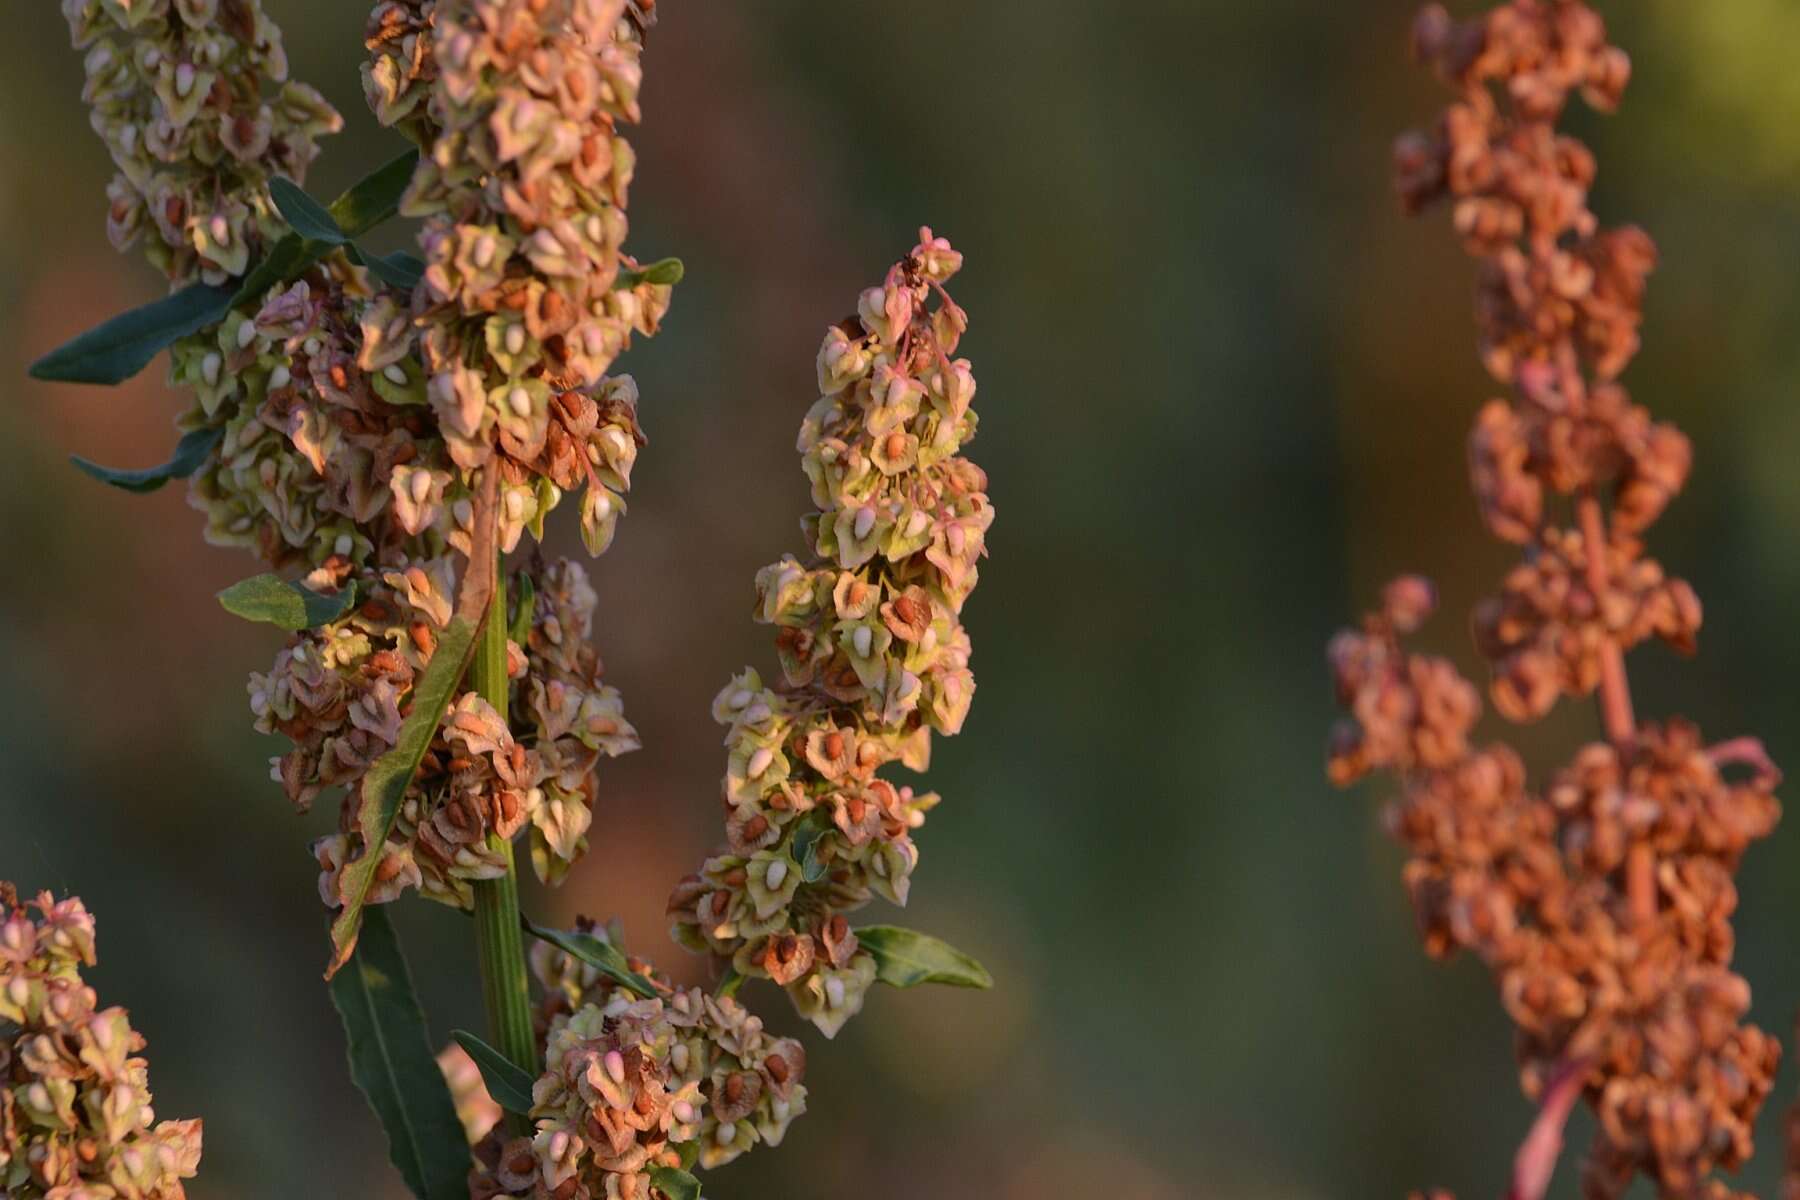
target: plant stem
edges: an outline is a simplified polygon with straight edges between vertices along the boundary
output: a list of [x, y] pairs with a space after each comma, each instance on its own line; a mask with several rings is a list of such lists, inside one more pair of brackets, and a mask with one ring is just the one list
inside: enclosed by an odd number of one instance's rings
[[[1599, 706], [1606, 736], [1622, 753], [1635, 738], [1635, 720], [1622, 649], [1616, 641], [1608, 639], [1601, 652], [1601, 677], [1599, 689]], [[1604, 515], [1599, 501], [1590, 490], [1583, 493], [1576, 504], [1586, 558], [1587, 585], [1597, 605], [1609, 591], [1605, 563], [1609, 545]]]
[[[499, 878], [476, 881], [473, 886], [478, 954], [489, 1026], [495, 1047], [516, 1065], [535, 1077], [539, 1073], [533, 1028], [518, 895], [518, 884], [511, 841], [494, 835], [488, 849], [502, 858], [506, 872]], [[504, 573], [497, 568], [495, 586], [469, 675], [471, 687], [506, 720], [508, 713], [506, 590]]]

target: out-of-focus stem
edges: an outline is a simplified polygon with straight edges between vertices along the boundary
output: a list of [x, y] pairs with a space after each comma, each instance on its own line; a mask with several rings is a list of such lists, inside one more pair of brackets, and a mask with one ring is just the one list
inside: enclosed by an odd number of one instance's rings
[[[1622, 752], [1635, 738], [1635, 720], [1622, 649], [1617, 642], [1609, 640], [1601, 652], [1601, 675], [1598, 704], [1606, 736]], [[1608, 591], [1605, 560], [1610, 548], [1605, 519], [1599, 501], [1590, 490], [1583, 493], [1576, 504], [1585, 553], [1587, 583], [1596, 603], [1600, 603]]]
[[1560, 1065], [1553, 1073], [1542, 1096], [1538, 1115], [1516, 1153], [1512, 1178], [1504, 1200], [1543, 1200], [1563, 1145], [1564, 1130], [1573, 1106], [1581, 1093], [1585, 1064], [1578, 1061]]
[[[495, 1048], [533, 1077], [540, 1073], [534, 1038], [518, 894], [518, 884], [511, 841], [494, 835], [488, 848], [506, 864], [504, 876], [473, 883], [477, 946], [489, 1026]], [[495, 587], [469, 676], [471, 687], [496, 710], [504, 722], [508, 715], [506, 588], [503, 574], [497, 567]]]

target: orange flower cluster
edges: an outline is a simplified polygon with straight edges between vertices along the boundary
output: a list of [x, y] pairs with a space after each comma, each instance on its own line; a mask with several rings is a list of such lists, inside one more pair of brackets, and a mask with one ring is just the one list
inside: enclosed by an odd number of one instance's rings
[[1329, 658], [1347, 718], [1332, 735], [1329, 775], [1342, 786], [1380, 768], [1397, 775], [1402, 793], [1387, 810], [1390, 829], [1410, 854], [1404, 873], [1428, 954], [1444, 958], [1466, 948], [1488, 963], [1517, 1034], [1522, 1087], [1547, 1110], [1519, 1155], [1511, 1196], [1533, 1200], [1546, 1188], [1575, 1086], [1600, 1118], [1582, 1181], [1589, 1200], [1621, 1197], [1640, 1173], [1669, 1198], [1733, 1196], [1711, 1173], [1743, 1164], [1780, 1054], [1776, 1041], [1744, 1020], [1750, 988], [1730, 968], [1738, 859], [1778, 821], [1777, 770], [1752, 738], [1708, 746], [1685, 720], [1636, 725], [1624, 668], [1624, 651], [1652, 637], [1691, 653], [1702, 615], [1695, 592], [1644, 554], [1639, 538], [1685, 483], [1692, 455], [1686, 437], [1633, 403], [1617, 377], [1637, 351], [1643, 287], [1657, 252], [1641, 229], [1602, 230], [1587, 203], [1596, 163], [1587, 148], [1555, 128], [1571, 94], [1610, 112], [1631, 73], [1625, 53], [1607, 43], [1602, 19], [1580, 0], [1510, 0], [1481, 17], [1459, 23], [1434, 4], [1414, 25], [1414, 50], [1458, 96], [1432, 131], [1401, 137], [1395, 151], [1400, 199], [1409, 212], [1446, 199], [1466, 248], [1479, 262], [1476, 311], [1484, 366], [1512, 394], [1481, 409], [1468, 445], [1472, 483], [1485, 523], [1498, 538], [1523, 546], [1523, 560], [1474, 614], [1475, 643], [1492, 668], [1490, 696], [1504, 718], [1535, 721], [1564, 696], [1598, 695], [1606, 735], [1536, 790], [1511, 747], [1471, 743], [1481, 706], [1476, 691], [1448, 661], [1406, 653], [1399, 644], [1435, 607], [1431, 585], [1414, 576], [1390, 583], [1380, 610], [1332, 641]]

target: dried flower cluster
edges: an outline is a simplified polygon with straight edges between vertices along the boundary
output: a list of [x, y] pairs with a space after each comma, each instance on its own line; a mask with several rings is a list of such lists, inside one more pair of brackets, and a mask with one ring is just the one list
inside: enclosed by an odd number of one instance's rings
[[[1397, 142], [1399, 193], [1409, 211], [1448, 199], [1456, 229], [1480, 264], [1476, 307], [1484, 365], [1512, 394], [1481, 409], [1469, 444], [1473, 488], [1491, 532], [1524, 548], [1524, 559], [1474, 615], [1476, 645], [1494, 668], [1489, 690], [1498, 712], [1515, 722], [1538, 719], [1562, 697], [1598, 694], [1608, 741], [1584, 748], [1540, 790], [1530, 788], [1521, 758], [1503, 743], [1477, 748], [1469, 736], [1482, 708], [1476, 690], [1446, 660], [1406, 653], [1400, 643], [1435, 607], [1431, 585], [1413, 576], [1390, 583], [1380, 610], [1333, 641], [1329, 657], [1348, 720], [1334, 733], [1329, 773], [1341, 785], [1379, 768], [1402, 784], [1387, 821], [1410, 855], [1404, 873], [1428, 953], [1443, 958], [1467, 948], [1491, 967], [1504, 1007], [1516, 1025], [1522, 1087], [1552, 1109], [1553, 1080], [1577, 1085], [1600, 1119], [1582, 1181], [1590, 1200], [1620, 1197], [1640, 1173], [1668, 1197], [1733, 1195], [1711, 1172], [1743, 1164], [1780, 1053], [1776, 1041], [1745, 1021], [1750, 988], [1731, 968], [1736, 867], [1746, 847], [1776, 825], [1778, 771], [1750, 738], [1709, 747], [1689, 722], [1634, 723], [1623, 653], [1651, 636], [1691, 651], [1701, 615], [1693, 590], [1644, 556], [1639, 538], [1686, 481], [1691, 452], [1685, 436], [1632, 403], [1617, 377], [1637, 350], [1642, 292], [1656, 249], [1640, 229], [1602, 230], [1586, 203], [1595, 160], [1555, 125], [1572, 93], [1610, 112], [1630, 76], [1626, 55], [1608, 44], [1600, 17], [1579, 0], [1514, 0], [1460, 24], [1434, 4], [1417, 18], [1414, 49], [1458, 95], [1435, 129]], [[1514, 1195], [1538, 1196], [1547, 1182], [1567, 1101], [1558, 1101], [1557, 1129], [1522, 1148]]]
[[942, 287], [961, 265], [961, 255], [925, 228], [914, 251], [860, 298], [857, 314], [827, 332], [817, 360], [821, 397], [803, 421], [798, 445], [818, 510], [802, 522], [812, 549], [806, 562], [788, 555], [757, 573], [756, 619], [775, 626], [783, 679], [770, 687], [751, 669], [729, 682], [715, 702], [714, 717], [727, 727], [728, 770], [723, 781], [727, 847], [679, 885], [670, 901], [678, 941], [729, 961], [739, 975], [771, 979], [787, 988], [798, 1010], [829, 1036], [859, 1009], [876, 969], [843, 916], [878, 895], [904, 905], [917, 854], [911, 835], [938, 800], [877, 776], [889, 762], [924, 770], [932, 732], [958, 733], [973, 696], [969, 639], [957, 616], [974, 586], [992, 512], [983, 471], [957, 451], [976, 431], [970, 363], [952, 357], [967, 320]]
[[[532, 948], [532, 966], [545, 991], [540, 1028], [546, 1045], [545, 1072], [533, 1088], [535, 1133], [529, 1137], [493, 1132], [480, 1144], [471, 1193], [478, 1200], [501, 1195], [537, 1198], [581, 1196], [650, 1200], [650, 1168], [682, 1163], [681, 1147], [691, 1146], [701, 1168], [728, 1163], [757, 1144], [779, 1145], [791, 1120], [805, 1111], [805, 1051], [797, 1041], [772, 1037], [735, 999], [674, 987], [640, 960], [630, 959], [632, 968], [650, 978], [657, 995], [645, 998], [609, 980], [591, 966], [544, 943]], [[619, 934], [582, 922], [582, 931], [617, 946]]]
[[[213, 543], [244, 546], [323, 593], [356, 587], [358, 607], [340, 622], [300, 634], [250, 690], [259, 728], [295, 739], [275, 773], [302, 809], [323, 786], [347, 789], [342, 832], [316, 845], [326, 903], [337, 904], [336, 872], [362, 851], [353, 820], [363, 771], [394, 742], [412, 683], [448, 620], [457, 572], [448, 552], [471, 549], [479, 471], [498, 472], [496, 516], [503, 551], [534, 534], [565, 492], [581, 487], [583, 539], [596, 555], [610, 544], [642, 437], [632, 379], [604, 374], [633, 331], [653, 333], [669, 301], [669, 285], [620, 278], [631, 151], [615, 127], [635, 118], [644, 19], [621, 1], [542, 5], [480, 0], [422, 12], [409, 44], [433, 132], [404, 204], [427, 221], [420, 240], [430, 262], [411, 294], [376, 280], [340, 250], [172, 349], [172, 378], [197, 398], [182, 426], [219, 435], [189, 489]], [[539, 874], [556, 878], [584, 849], [595, 759], [637, 744], [586, 638], [595, 600], [578, 566], [558, 563], [542, 577], [544, 605], [512, 661], [520, 695], [509, 725], [472, 693], [461, 696], [409, 798], [401, 838], [384, 847], [377, 896], [388, 900], [408, 886], [466, 904], [469, 882], [503, 870], [487, 839], [530, 827]], [[218, 163], [221, 121], [228, 134], [262, 78], [285, 76], [277, 29], [246, 3], [131, 6], [129, 18], [97, 2], [69, 9], [78, 42], [98, 37], [89, 75], [124, 55], [122, 83], [89, 97], [117, 158], [122, 130], [206, 129], [168, 147], [176, 164]], [[297, 90], [236, 172], [180, 178], [257, 215], [255, 229], [234, 231], [235, 246], [265, 247], [282, 230], [265, 187], [271, 171], [297, 177], [312, 153], [311, 126], [284, 125], [311, 92]], [[172, 89], [196, 88], [211, 108], [174, 110]], [[240, 275], [250, 259], [212, 253], [206, 270]], [[139, 38], [135, 56], [117, 42], [127, 24]]]
[[[624, 718], [619, 693], [602, 682], [602, 665], [588, 640], [596, 598], [579, 563], [562, 560], [520, 573], [525, 589], [514, 596], [514, 632], [521, 614], [530, 623], [523, 643], [508, 641], [511, 723], [472, 690], [455, 700], [406, 796], [395, 832], [383, 848], [371, 902], [386, 902], [415, 886], [429, 897], [467, 908], [471, 881], [504, 875], [508, 861], [492, 847], [491, 836], [509, 840], [529, 827], [533, 863], [540, 878], [556, 883], [585, 849], [598, 759], [638, 748], [637, 734]], [[284, 733], [296, 747], [276, 760], [275, 775], [301, 810], [325, 787], [347, 788], [338, 831], [315, 842], [322, 898], [330, 908], [341, 905], [340, 871], [366, 851], [355, 815], [357, 787], [372, 763], [395, 744], [411, 689], [452, 615], [454, 564], [448, 557], [386, 573], [381, 582], [346, 618], [296, 636], [267, 675], [252, 675], [250, 693], [259, 731]]]
[[77, 897], [56, 901], [48, 892], [23, 905], [12, 885], [0, 882], [0, 1196], [22, 1200], [183, 1200], [183, 1180], [194, 1177], [201, 1152], [202, 1130], [198, 1120], [156, 1122], [148, 1087], [143, 1038], [132, 1029], [124, 1008], [99, 1008], [95, 992], [81, 981], [81, 969], [95, 964], [95, 922]]
[[262, 12], [259, 0], [62, 0], [76, 49], [86, 49], [84, 98], [92, 107], [92, 122], [119, 172], [109, 187], [108, 235], [121, 251], [145, 235], [147, 256], [176, 285], [198, 278], [214, 284], [239, 274], [286, 229], [270, 202], [266, 184], [272, 173], [302, 181], [322, 135], [339, 131], [342, 119], [312, 87], [290, 80], [279, 29]]

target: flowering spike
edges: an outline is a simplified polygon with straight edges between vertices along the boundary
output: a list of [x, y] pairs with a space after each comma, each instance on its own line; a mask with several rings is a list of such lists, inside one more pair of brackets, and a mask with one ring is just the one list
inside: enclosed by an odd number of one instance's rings
[[0, 881], [0, 1195], [25, 1200], [52, 1200], [59, 1197], [133, 1197], [139, 1200], [183, 1200], [183, 1182], [197, 1173], [203, 1131], [199, 1119], [154, 1121], [141, 1036], [133, 1030], [123, 1007], [100, 1009], [93, 989], [83, 984], [80, 971], [96, 962], [94, 921], [78, 897], [57, 901], [47, 892], [21, 904], [13, 885]]
[[816, 360], [820, 398], [804, 418], [798, 443], [817, 509], [802, 522], [811, 543], [806, 561], [787, 555], [756, 575], [756, 620], [776, 626], [782, 678], [769, 686], [752, 670], [730, 681], [715, 700], [714, 716], [727, 727], [726, 847], [678, 887], [669, 904], [679, 942], [729, 961], [741, 976], [769, 978], [787, 988], [798, 1010], [831, 1036], [859, 1009], [877, 968], [842, 916], [878, 895], [904, 905], [918, 852], [911, 837], [937, 799], [878, 777], [890, 762], [923, 769], [933, 731], [951, 736], [961, 728], [973, 695], [969, 638], [958, 616], [974, 585], [993, 515], [982, 470], [958, 452], [975, 433], [974, 381], [968, 360], [952, 358], [967, 319], [943, 288], [962, 263], [947, 241], [922, 228], [917, 247], [859, 300], [858, 315], [828, 329]]
[[1604, 229], [1587, 206], [1595, 159], [1555, 125], [1572, 94], [1611, 112], [1630, 74], [1626, 54], [1607, 43], [1602, 19], [1581, 0], [1511, 0], [1470, 21], [1455, 22], [1440, 4], [1426, 6], [1414, 24], [1414, 50], [1458, 96], [1431, 132], [1406, 134], [1394, 147], [1399, 195], [1408, 212], [1445, 199], [1466, 249], [1478, 260], [1477, 311], [1483, 365], [1510, 394], [1481, 408], [1468, 444], [1472, 481], [1484, 521], [1498, 538], [1524, 547], [1524, 558], [1473, 619], [1477, 646], [1493, 667], [1489, 694], [1501, 715], [1517, 722], [1542, 718], [1561, 697], [1597, 694], [1607, 741], [1588, 746], [1537, 792], [1512, 748], [1471, 744], [1480, 705], [1475, 689], [1447, 661], [1407, 653], [1400, 645], [1434, 606], [1429, 586], [1412, 576], [1389, 585], [1381, 610], [1332, 640], [1329, 657], [1346, 718], [1332, 734], [1328, 773], [1339, 785], [1385, 769], [1401, 783], [1387, 822], [1410, 856], [1403, 873], [1429, 954], [1443, 958], [1467, 948], [1488, 964], [1517, 1033], [1522, 1085], [1542, 1111], [1517, 1158], [1512, 1196], [1542, 1196], [1560, 1148], [1562, 1124], [1578, 1093], [1597, 1111], [1599, 1127], [1582, 1181], [1589, 1200], [1613, 1200], [1642, 1173], [1666, 1196], [1728, 1196], [1711, 1173], [1744, 1163], [1780, 1050], [1772, 1037], [1745, 1022], [1749, 986], [1731, 970], [1734, 872], [1745, 849], [1777, 823], [1776, 770], [1752, 739], [1707, 747], [1696, 728], [1679, 718], [1638, 726], [1625, 673], [1624, 652], [1652, 637], [1691, 652], [1702, 614], [1693, 590], [1644, 555], [1639, 538], [1685, 483], [1691, 455], [1686, 437], [1633, 404], [1618, 377], [1637, 351], [1643, 288], [1657, 251], [1641, 229]]

